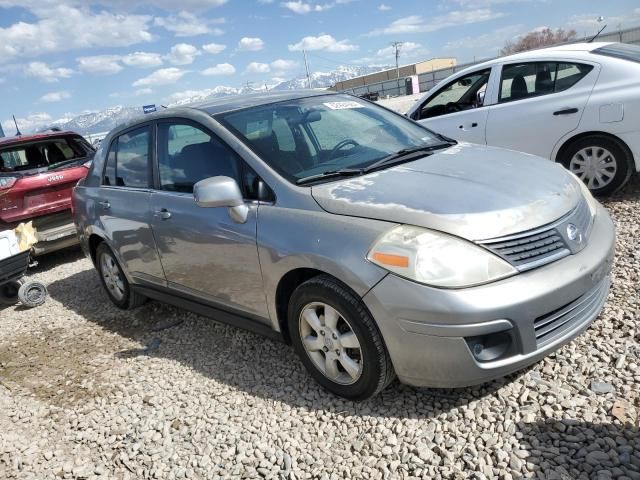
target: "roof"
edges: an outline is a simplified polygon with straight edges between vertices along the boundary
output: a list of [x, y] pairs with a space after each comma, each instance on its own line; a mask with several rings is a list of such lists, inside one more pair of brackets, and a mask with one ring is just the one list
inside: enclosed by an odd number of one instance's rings
[[236, 110], [269, 104], [278, 102], [323, 95], [335, 95], [336, 93], [324, 90], [287, 90], [289, 91], [269, 92], [265, 92], [230, 96], [188, 105], [189, 107], [204, 111], [210, 115]]
[[75, 132], [71, 131], [50, 131], [50, 132], [26, 135], [21, 135], [2, 137], [0, 139], [0, 147], [4, 147], [10, 145], [27, 143], [32, 141], [36, 141], [44, 139], [51, 138], [59, 137], [69, 135], [80, 135]]

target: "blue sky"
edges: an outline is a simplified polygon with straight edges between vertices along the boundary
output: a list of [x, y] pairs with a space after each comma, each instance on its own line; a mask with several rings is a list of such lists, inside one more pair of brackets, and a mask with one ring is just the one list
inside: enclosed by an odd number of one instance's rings
[[50, 120], [118, 105], [134, 106], [149, 103], [166, 103], [194, 92], [221, 86], [238, 87], [252, 81], [253, 85], [273, 84], [304, 73], [302, 47], [307, 49], [311, 71], [330, 71], [341, 65], [380, 65], [393, 63], [392, 41], [404, 41], [401, 63], [441, 56], [454, 56], [460, 62], [494, 56], [507, 40], [541, 26], [573, 28], [581, 35], [594, 33], [598, 28], [597, 16], [604, 16], [608, 30], [640, 24], [640, 6], [636, 0], [610, 0], [606, 2], [582, 0], [405, 0], [401, 1], [333, 0], [0, 0], [0, 118], [8, 134], [7, 120], [14, 113], [25, 130]]

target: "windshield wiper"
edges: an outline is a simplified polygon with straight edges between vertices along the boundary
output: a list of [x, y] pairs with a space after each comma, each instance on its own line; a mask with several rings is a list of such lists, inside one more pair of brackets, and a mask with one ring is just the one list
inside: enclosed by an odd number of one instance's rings
[[364, 169], [357, 169], [345, 168], [343, 169], [335, 170], [331, 170], [318, 174], [313, 175], [306, 177], [301, 178], [296, 181], [296, 185], [302, 185], [306, 184], [311, 183], [318, 180], [337, 177], [343, 177], [360, 175], [364, 173]]
[[381, 166], [414, 160], [413, 159], [418, 156], [426, 156], [430, 154], [435, 150], [446, 148], [452, 145], [450, 142], [434, 145], [425, 145], [402, 149], [383, 158], [375, 162], [364, 169], [364, 173], [367, 173], [381, 167]]

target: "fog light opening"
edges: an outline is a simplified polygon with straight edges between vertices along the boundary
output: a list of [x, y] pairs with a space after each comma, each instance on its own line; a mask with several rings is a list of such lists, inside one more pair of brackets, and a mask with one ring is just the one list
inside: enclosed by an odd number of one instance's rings
[[481, 336], [465, 338], [473, 356], [478, 362], [487, 362], [496, 360], [511, 352], [513, 344], [511, 334], [506, 331]]

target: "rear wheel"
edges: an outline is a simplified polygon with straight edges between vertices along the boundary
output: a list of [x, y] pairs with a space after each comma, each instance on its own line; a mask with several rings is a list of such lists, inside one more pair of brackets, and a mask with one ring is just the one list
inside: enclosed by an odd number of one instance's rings
[[292, 295], [289, 306], [288, 324], [294, 348], [308, 371], [323, 387], [335, 394], [353, 400], [362, 400], [372, 397], [384, 389], [395, 378], [390, 358], [374, 320], [359, 298], [355, 294], [331, 277], [324, 275], [313, 278], [299, 286]]
[[118, 307], [122, 309], [133, 309], [145, 303], [146, 299], [145, 297], [133, 291], [116, 258], [111, 250], [105, 243], [101, 243], [96, 250], [97, 267], [102, 284], [113, 303]]
[[567, 147], [562, 156], [561, 163], [570, 171], [580, 178], [594, 195], [601, 196], [609, 195], [623, 186], [629, 178], [632, 172], [633, 158], [623, 144], [613, 138], [600, 135], [592, 135], [578, 140]]
[[12, 280], [0, 286], [0, 304], [9, 305], [15, 305], [19, 300], [19, 291], [21, 287], [26, 281], [22, 278], [16, 280]]

